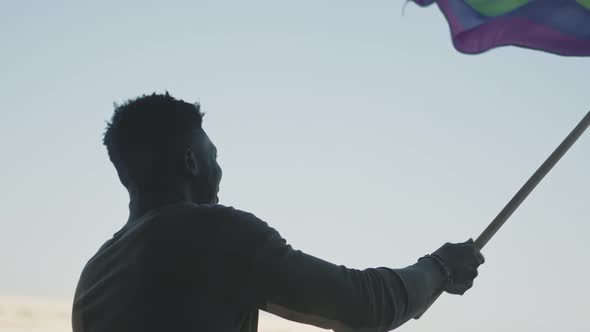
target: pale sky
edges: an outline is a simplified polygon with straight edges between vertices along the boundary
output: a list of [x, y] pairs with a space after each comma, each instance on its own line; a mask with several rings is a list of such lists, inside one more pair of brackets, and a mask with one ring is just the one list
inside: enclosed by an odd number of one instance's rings
[[[453, 50], [446, 21], [436, 7], [420, 8], [410, 4], [401, 16], [402, 1], [191, 1], [96, 1], [91, 4], [74, 1], [2, 1], [0, 8], [0, 83], [2, 171], [0, 177], [0, 295], [71, 298], [84, 263], [127, 220], [127, 194], [119, 182], [100, 140], [114, 103], [146, 93], [167, 91], [187, 101], [199, 101], [206, 114], [203, 126], [217, 146], [224, 173], [220, 193], [221, 203], [254, 213], [279, 231], [295, 248], [333, 262], [356, 268], [383, 266], [404, 267], [445, 243], [475, 238], [589, 109], [590, 58], [567, 58], [518, 48], [501, 48], [473, 57]], [[444, 295], [423, 318], [399, 329], [403, 331], [589, 331], [590, 253], [587, 237], [590, 232], [590, 133], [586, 133], [561, 161], [483, 251], [487, 260], [473, 289], [463, 297]]]

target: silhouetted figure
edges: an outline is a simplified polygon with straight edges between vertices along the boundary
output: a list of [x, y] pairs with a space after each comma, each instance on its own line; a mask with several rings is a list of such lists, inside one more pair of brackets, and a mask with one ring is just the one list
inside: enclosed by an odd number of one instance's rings
[[396, 328], [423, 310], [436, 292], [442, 289], [454, 294], [462, 294], [471, 287], [479, 266], [485, 260], [470, 240], [459, 244], [447, 243], [431, 255], [425, 256], [413, 265], [399, 269], [381, 267], [358, 270], [339, 266], [293, 249], [276, 230], [250, 213], [217, 204], [221, 170], [216, 161], [216, 148], [201, 127], [202, 117], [199, 106], [175, 99], [167, 93], [142, 96], [117, 107], [103, 137], [109, 156], [130, 196], [130, 214], [126, 224], [105, 243], [84, 267], [75, 294], [72, 321], [74, 332], [129, 332], [174, 331], [233, 332], [256, 331], [259, 309], [296, 321], [338, 331], [386, 331]]

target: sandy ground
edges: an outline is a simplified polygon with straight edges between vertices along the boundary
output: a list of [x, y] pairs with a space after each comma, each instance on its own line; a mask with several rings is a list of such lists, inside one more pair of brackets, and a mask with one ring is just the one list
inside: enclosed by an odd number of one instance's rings
[[0, 331], [5, 332], [62, 332], [71, 331], [70, 320], [70, 311], [71, 305], [69, 301], [53, 299], [36, 298], [28, 297], [0, 297]]
[[[0, 332], [71, 332], [70, 318], [71, 302], [67, 300], [30, 297], [12, 297], [0, 296]], [[259, 325], [259, 331], [264, 332], [298, 332], [327, 331], [305, 325], [295, 323], [267, 314], [261, 313]]]

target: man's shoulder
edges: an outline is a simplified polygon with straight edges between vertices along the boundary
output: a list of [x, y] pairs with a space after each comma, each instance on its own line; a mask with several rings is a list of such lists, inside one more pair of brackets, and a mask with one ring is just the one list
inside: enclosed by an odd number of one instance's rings
[[172, 224], [176, 224], [177, 226], [184, 225], [191, 227], [210, 226], [217, 228], [246, 229], [251, 228], [269, 227], [268, 225], [253, 214], [236, 208], [231, 206], [227, 206], [219, 204], [204, 204], [182, 203], [163, 211], [161, 215], [168, 225]]
[[265, 222], [260, 219], [253, 214], [233, 207], [218, 204], [212, 205], [185, 203], [167, 212], [169, 218], [165, 217], [158, 232], [162, 238], [167, 238], [171, 241], [175, 241], [182, 246], [184, 242], [194, 245], [202, 245], [207, 246], [214, 242], [217, 249], [223, 247], [226, 251], [231, 249], [248, 251], [261, 245], [269, 238], [280, 238], [279, 234]]
[[198, 218], [211, 217], [225, 219], [252, 219], [256, 218], [253, 214], [236, 208], [232, 206], [227, 206], [219, 204], [199, 204], [186, 202], [177, 205], [172, 209], [172, 213], [193, 218]]
[[222, 204], [207, 205], [189, 204], [187, 208], [191, 217], [190, 220], [202, 221], [208, 224], [222, 232], [234, 234], [232, 236], [253, 237], [265, 236], [277, 232], [265, 222], [252, 213], [230, 206], [220, 205]]

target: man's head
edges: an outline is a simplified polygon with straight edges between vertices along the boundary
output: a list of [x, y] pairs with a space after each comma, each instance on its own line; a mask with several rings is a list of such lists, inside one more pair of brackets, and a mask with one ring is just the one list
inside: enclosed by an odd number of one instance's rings
[[217, 150], [202, 128], [202, 116], [199, 104], [191, 104], [174, 98], [167, 93], [146, 95], [128, 101], [121, 105], [116, 105], [111, 121], [108, 123], [103, 142], [107, 148], [109, 156], [117, 171], [122, 184], [127, 188], [131, 195], [148, 195], [152, 196], [180, 190], [187, 192], [193, 201], [199, 203], [216, 203], [221, 177], [221, 170], [216, 160]]

